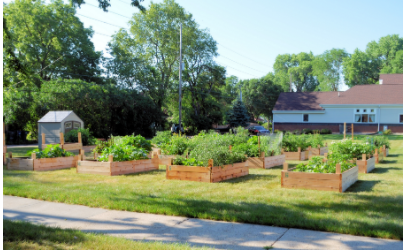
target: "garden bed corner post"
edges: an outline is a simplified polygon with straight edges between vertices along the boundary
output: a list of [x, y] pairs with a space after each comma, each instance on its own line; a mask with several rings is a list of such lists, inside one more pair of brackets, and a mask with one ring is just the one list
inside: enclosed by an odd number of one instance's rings
[[112, 176], [112, 167], [113, 159], [113, 155], [109, 155], [108, 160], [108, 161], [110, 164], [110, 176]]
[[287, 170], [288, 172], [288, 163], [284, 162], [283, 165], [283, 171], [281, 173], [281, 187], [285, 186], [284, 185], [284, 180], [283, 182], [284, 175], [286, 175]]
[[339, 175], [339, 181], [340, 179], [339, 184], [339, 192], [342, 192], [342, 177], [341, 170], [341, 166], [338, 162], [338, 164], [336, 164], [336, 174]]

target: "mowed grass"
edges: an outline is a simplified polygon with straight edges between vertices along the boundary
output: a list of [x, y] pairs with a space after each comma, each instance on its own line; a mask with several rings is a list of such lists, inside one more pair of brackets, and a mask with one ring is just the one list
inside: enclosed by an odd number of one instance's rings
[[3, 250], [65, 250], [69, 249], [78, 250], [183, 250], [206, 249], [208, 248], [196, 248], [186, 243], [174, 243], [152, 242], [133, 241], [128, 239], [93, 233], [86, 233], [76, 230], [64, 229], [49, 227], [42, 225], [36, 225], [26, 222], [16, 222], [8, 220], [3, 220]]
[[[250, 169], [250, 175], [240, 178], [212, 184], [199, 182], [166, 180], [164, 167], [159, 170], [145, 173], [110, 177], [90, 174], [77, 174], [75, 169], [45, 172], [12, 171], [4, 170], [3, 179], [4, 194], [53, 201], [111, 209], [170, 215], [175, 215], [198, 218], [260, 224], [275, 226], [326, 231], [348, 234], [403, 240], [403, 144], [402, 135], [389, 136], [391, 143], [390, 155], [369, 174], [359, 174], [359, 180], [344, 193], [297, 189], [281, 189], [280, 184], [281, 167], [266, 170], [260, 169]], [[341, 139], [343, 135], [325, 135], [328, 142]], [[300, 162], [289, 162], [292, 166]], [[360, 138], [367, 136], [354, 136]]]

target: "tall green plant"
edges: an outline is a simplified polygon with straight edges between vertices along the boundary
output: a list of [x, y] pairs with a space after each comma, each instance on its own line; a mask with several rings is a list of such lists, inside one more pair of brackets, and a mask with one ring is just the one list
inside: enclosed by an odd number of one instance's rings
[[27, 156], [31, 156], [32, 153], [36, 153], [36, 157], [37, 159], [46, 158], [50, 158], [65, 157], [74, 156], [74, 154], [70, 152], [68, 152], [61, 148], [59, 144], [54, 144], [56, 145], [47, 145], [46, 148], [41, 151], [40, 149], [35, 149], [27, 152]]
[[334, 153], [349, 155], [351, 159], [352, 158], [358, 158], [358, 159], [362, 158], [362, 154], [366, 154], [368, 156], [372, 155], [373, 151], [375, 147], [370, 144], [364, 143], [356, 143], [349, 139], [345, 139], [345, 140], [338, 141], [336, 142], [332, 142], [328, 150]]

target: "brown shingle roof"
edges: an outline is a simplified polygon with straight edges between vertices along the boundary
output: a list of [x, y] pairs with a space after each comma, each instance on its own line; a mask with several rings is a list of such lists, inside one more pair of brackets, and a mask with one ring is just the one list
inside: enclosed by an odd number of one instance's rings
[[379, 79], [379, 80], [383, 80], [383, 85], [387, 85], [385, 84], [392, 85], [390, 84], [399, 85], [403, 85], [403, 74], [380, 74]]
[[273, 110], [323, 110], [323, 108], [319, 105], [334, 97], [338, 95], [338, 92], [290, 92], [286, 93], [281, 93], [277, 101]]
[[403, 104], [403, 74], [381, 74], [379, 78], [384, 80], [382, 85], [374, 84], [376, 85], [357, 85], [344, 92], [315, 92], [281, 93], [273, 110], [324, 110], [319, 104]]

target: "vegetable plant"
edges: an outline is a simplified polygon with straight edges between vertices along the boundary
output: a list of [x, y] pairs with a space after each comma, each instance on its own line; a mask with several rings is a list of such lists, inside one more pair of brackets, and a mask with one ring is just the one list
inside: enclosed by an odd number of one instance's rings
[[388, 138], [385, 136], [375, 136], [373, 137], [367, 137], [365, 141], [366, 143], [371, 144], [373, 143], [376, 148], [383, 147], [381, 146], [385, 145], [387, 149], [390, 146]]
[[328, 159], [327, 162], [323, 162], [323, 157], [319, 156], [316, 156], [309, 160], [308, 164], [304, 163], [298, 164], [294, 170], [295, 171], [301, 172], [322, 173], [336, 173], [336, 165], [339, 164], [341, 165], [341, 173], [355, 166], [355, 164], [348, 162], [348, 159], [332, 158]]
[[282, 145], [283, 149], [287, 152], [297, 152], [299, 147], [300, 147], [302, 151], [312, 144], [308, 141], [308, 136], [303, 134], [304, 135], [295, 135], [290, 133], [286, 133], [288, 134], [285, 134], [282, 140]]
[[65, 157], [74, 156], [74, 154], [70, 152], [68, 152], [61, 148], [59, 144], [54, 144], [56, 145], [47, 145], [46, 148], [41, 151], [39, 148], [27, 152], [27, 156], [31, 156], [32, 153], [36, 153], [36, 157], [37, 159], [44, 158], [48, 158]]
[[375, 147], [370, 144], [366, 143], [358, 143], [354, 142], [350, 139], [346, 139], [336, 142], [332, 142], [329, 148], [329, 150], [333, 153], [337, 153], [342, 154], [349, 155], [351, 159], [356, 158], [360, 159], [362, 156], [362, 154], [366, 154], [367, 156], [371, 156]]
[[86, 129], [80, 128], [76, 129], [71, 130], [64, 135], [65, 142], [78, 142], [78, 132], [81, 132], [82, 143], [84, 146], [89, 145], [93, 145], [97, 142], [96, 141], [95, 137], [92, 136], [90, 130], [89, 132], [89, 128]]

